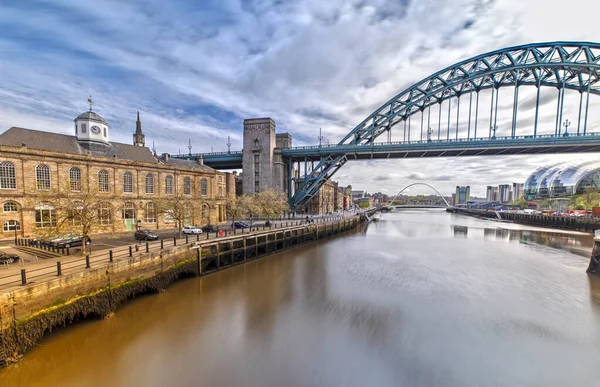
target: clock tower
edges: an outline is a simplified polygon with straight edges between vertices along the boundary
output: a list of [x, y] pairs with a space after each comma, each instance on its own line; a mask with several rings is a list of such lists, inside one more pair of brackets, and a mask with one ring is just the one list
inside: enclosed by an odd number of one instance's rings
[[91, 96], [88, 100], [90, 107], [89, 111], [87, 111], [81, 114], [74, 120], [75, 124], [75, 134], [78, 141], [88, 141], [104, 143], [108, 143], [108, 123], [99, 115], [92, 110], [93, 101], [92, 101]]

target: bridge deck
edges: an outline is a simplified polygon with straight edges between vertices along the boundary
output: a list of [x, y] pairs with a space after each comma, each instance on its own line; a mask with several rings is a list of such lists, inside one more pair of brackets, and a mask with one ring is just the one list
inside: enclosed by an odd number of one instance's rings
[[[300, 160], [317, 161], [324, 157], [346, 155], [351, 160], [409, 158], [444, 157], [485, 156], [531, 154], [600, 152], [600, 133], [589, 133], [585, 135], [559, 136], [552, 135], [511, 137], [472, 139], [421, 141], [380, 143], [362, 145], [338, 145], [283, 148], [282, 153], [284, 157]], [[242, 151], [234, 152], [208, 153], [202, 154], [205, 164], [217, 169], [242, 169]], [[197, 158], [201, 154], [171, 156], [178, 158]]]

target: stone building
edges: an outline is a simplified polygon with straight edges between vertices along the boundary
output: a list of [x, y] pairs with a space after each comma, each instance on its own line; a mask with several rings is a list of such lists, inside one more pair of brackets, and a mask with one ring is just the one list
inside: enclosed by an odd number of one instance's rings
[[288, 167], [281, 154], [281, 148], [292, 146], [292, 137], [287, 133], [276, 133], [276, 124], [271, 118], [244, 119], [242, 160], [243, 166], [242, 182], [243, 195], [249, 195], [269, 189], [288, 193]]
[[328, 180], [320, 189], [318, 193], [310, 199], [303, 209], [302, 213], [305, 213], [315, 215], [325, 215], [336, 211], [335, 208], [335, 200], [337, 188], [337, 183], [330, 180]]
[[97, 194], [105, 197], [98, 209], [102, 225], [98, 232], [109, 232], [133, 230], [140, 220], [143, 228], [153, 229], [175, 227], [175, 222], [157, 211], [156, 201], [179, 194], [185, 198], [189, 212], [184, 223], [198, 225], [210, 223], [215, 224], [226, 220], [225, 209], [226, 195], [235, 195], [235, 177], [231, 174], [219, 172], [203, 164], [202, 158], [195, 160], [171, 159], [167, 153], [159, 157], [146, 147], [139, 112], [132, 145], [109, 141], [109, 124], [90, 107], [89, 111], [83, 113], [75, 119], [74, 136], [14, 127], [0, 134], [0, 201], [2, 205], [0, 220], [3, 238], [13, 237], [16, 233], [27, 236], [54, 225], [55, 210], [50, 203], [39, 202], [37, 198], [60, 187], [76, 192], [86, 190], [89, 185], [98, 185]]

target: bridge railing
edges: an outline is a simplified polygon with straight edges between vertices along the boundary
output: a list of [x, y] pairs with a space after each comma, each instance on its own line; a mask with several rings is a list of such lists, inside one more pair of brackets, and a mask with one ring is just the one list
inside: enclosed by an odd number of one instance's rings
[[494, 141], [515, 140], [538, 139], [549, 139], [554, 138], [558, 139], [576, 137], [576, 138], [587, 137], [596, 137], [600, 136], [600, 133], [596, 132], [581, 134], [558, 135], [556, 134], [533, 135], [513, 136], [491, 137], [466, 138], [452, 139], [440, 139], [405, 141], [381, 142], [377, 142], [370, 144], [341, 144], [314, 146], [302, 146], [286, 148], [287, 149], [302, 150], [307, 149], [329, 149], [339, 147], [351, 146], [360, 147], [371, 147], [393, 145], [401, 145], [420, 144], [435, 143], [439, 144], [444, 143], [455, 143], [479, 141]]

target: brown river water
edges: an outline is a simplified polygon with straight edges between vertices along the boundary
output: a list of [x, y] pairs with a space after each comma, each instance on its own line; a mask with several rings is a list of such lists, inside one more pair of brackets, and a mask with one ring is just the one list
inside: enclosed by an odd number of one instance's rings
[[302, 246], [205, 277], [184, 280], [169, 287], [164, 293], [142, 296], [119, 308], [112, 319], [86, 321], [54, 331], [18, 363], [0, 371], [0, 386], [104, 386], [254, 386], [258, 387], [299, 386], [438, 386], [442, 387], [489, 386], [600, 386], [600, 281], [585, 274], [593, 241], [590, 234], [559, 232], [480, 220], [442, 212], [416, 210], [385, 214], [379, 223], [372, 223], [366, 230], [316, 244]]

